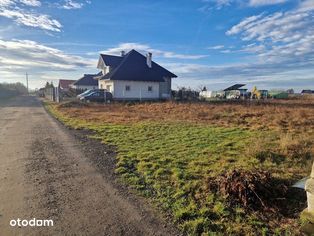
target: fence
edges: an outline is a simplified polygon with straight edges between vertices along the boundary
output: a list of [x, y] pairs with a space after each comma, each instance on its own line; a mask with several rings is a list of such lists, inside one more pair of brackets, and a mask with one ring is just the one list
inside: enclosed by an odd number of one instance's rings
[[44, 97], [50, 100], [55, 102], [59, 102], [61, 101], [60, 92], [59, 88], [57, 87], [53, 87], [51, 88], [46, 88], [44, 91]]

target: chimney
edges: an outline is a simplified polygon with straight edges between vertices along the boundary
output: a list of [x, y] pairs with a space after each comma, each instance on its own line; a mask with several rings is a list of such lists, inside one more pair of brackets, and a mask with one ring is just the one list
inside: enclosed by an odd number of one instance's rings
[[125, 55], [125, 51], [123, 51], [125, 50], [121, 51], [121, 56], [124, 57]]
[[152, 68], [152, 53], [148, 52], [150, 53], [147, 53], [146, 58], [147, 56], [147, 66], [150, 68]]

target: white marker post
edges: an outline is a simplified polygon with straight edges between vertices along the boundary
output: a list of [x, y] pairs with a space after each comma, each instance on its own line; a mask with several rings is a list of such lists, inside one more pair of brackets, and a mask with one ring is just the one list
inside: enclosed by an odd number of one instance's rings
[[307, 197], [307, 203], [308, 207], [301, 213], [301, 218], [307, 221], [309, 223], [305, 223], [302, 227], [302, 231], [309, 235], [313, 235], [314, 233], [314, 164], [313, 164], [311, 173], [310, 177], [306, 180], [305, 185], [305, 189]]

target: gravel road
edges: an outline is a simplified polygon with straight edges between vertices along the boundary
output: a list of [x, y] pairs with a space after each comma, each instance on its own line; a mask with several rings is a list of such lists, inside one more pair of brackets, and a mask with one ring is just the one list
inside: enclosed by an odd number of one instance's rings
[[[60, 124], [46, 112], [41, 103], [36, 97], [24, 96], [5, 101], [0, 101], [0, 235], [138, 235], [178, 235], [176, 229], [164, 221], [145, 199], [137, 196], [117, 181], [113, 171], [114, 163], [114, 152], [109, 148], [87, 139], [83, 132], [69, 130]], [[53, 219], [54, 227], [11, 227], [9, 221], [16, 219]]]

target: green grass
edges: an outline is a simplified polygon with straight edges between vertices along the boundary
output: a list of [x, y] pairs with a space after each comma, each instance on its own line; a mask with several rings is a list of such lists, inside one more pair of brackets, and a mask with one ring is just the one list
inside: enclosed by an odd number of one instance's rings
[[[236, 206], [232, 212], [226, 206], [224, 199], [214, 193], [204, 195], [204, 190], [207, 178], [216, 176], [229, 169], [236, 168], [252, 169], [261, 166], [257, 158], [249, 158], [245, 153], [246, 149], [258, 137], [266, 133], [235, 128], [223, 128], [206, 125], [179, 123], [146, 122], [129, 125], [99, 124], [66, 117], [53, 106], [47, 105], [48, 109], [60, 120], [67, 125], [77, 129], [87, 129], [95, 131], [94, 137], [107, 144], [114, 145], [117, 150], [117, 160], [116, 173], [120, 174], [124, 182], [137, 189], [139, 193], [154, 200], [155, 203], [165, 211], [170, 212], [174, 220], [183, 231], [191, 235], [214, 235], [213, 232], [233, 234], [243, 233], [248, 234], [255, 232], [267, 231], [267, 224], [261, 221], [253, 214], [245, 214], [242, 208]], [[276, 166], [275, 164], [266, 162], [262, 165], [269, 168]]]

